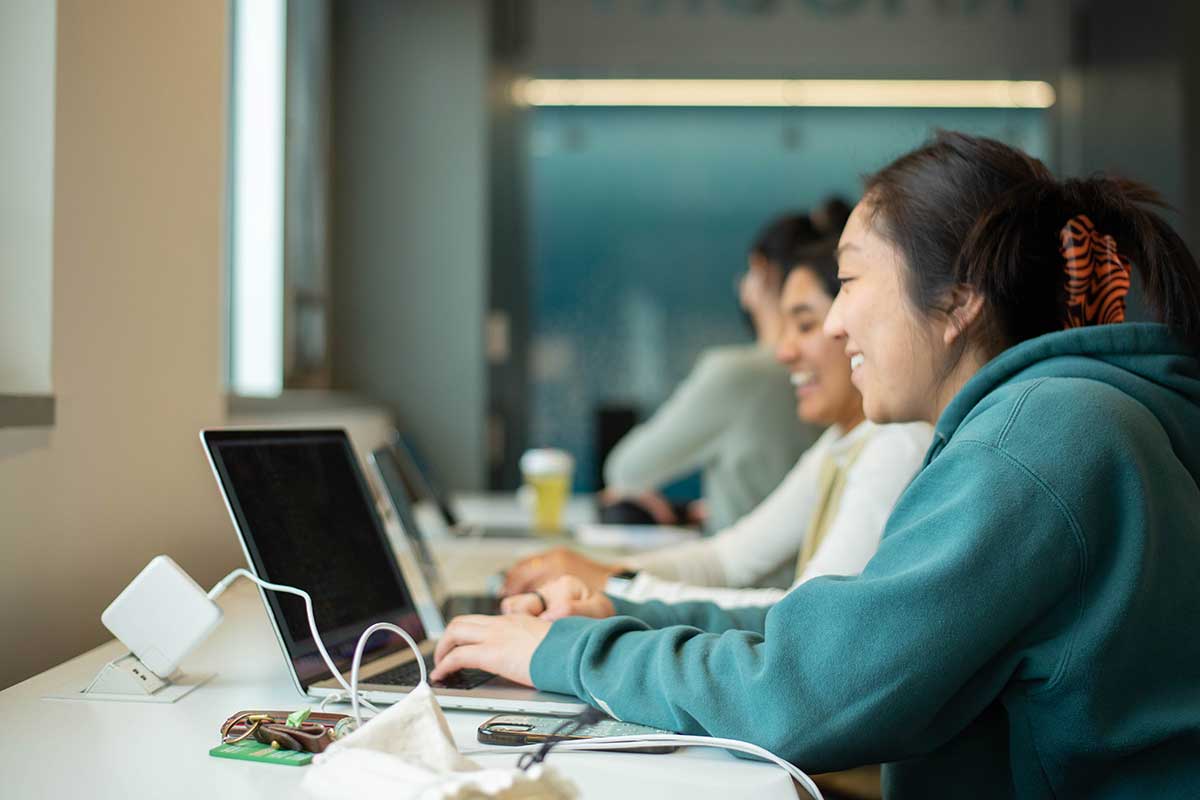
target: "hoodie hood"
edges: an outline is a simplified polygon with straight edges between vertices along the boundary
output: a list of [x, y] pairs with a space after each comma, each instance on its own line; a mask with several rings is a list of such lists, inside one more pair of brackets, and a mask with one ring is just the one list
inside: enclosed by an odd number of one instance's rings
[[1001, 386], [1037, 378], [1062, 377], [1096, 380], [1117, 389], [1146, 407], [1160, 421], [1178, 457], [1196, 474], [1200, 469], [1200, 358], [1163, 325], [1152, 323], [1122, 323], [1071, 329], [1047, 334], [1021, 343], [1001, 353], [974, 375], [952, 400], [938, 420], [926, 464], [941, 450], [954, 433], [980, 410], [982, 401]]

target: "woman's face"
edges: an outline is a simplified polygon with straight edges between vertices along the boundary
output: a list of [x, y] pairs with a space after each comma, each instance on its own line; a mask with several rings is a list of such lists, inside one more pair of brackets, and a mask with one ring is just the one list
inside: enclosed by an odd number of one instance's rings
[[903, 285], [907, 267], [899, 250], [874, 230], [870, 205], [866, 199], [855, 208], [841, 236], [838, 253], [840, 289], [823, 326], [826, 334], [839, 341], [850, 360], [853, 384], [862, 393], [865, 416], [876, 423], [936, 421], [941, 366], [948, 357], [939, 324], [920, 318], [911, 308]]
[[782, 333], [776, 348], [777, 359], [788, 368], [796, 391], [798, 416], [805, 421], [823, 425], [839, 424], [845, 427], [862, 420], [862, 398], [851, 383], [849, 363], [841, 343], [824, 335], [822, 325], [833, 301], [811, 269], [799, 267], [791, 272], [784, 283], [780, 306], [783, 318]]

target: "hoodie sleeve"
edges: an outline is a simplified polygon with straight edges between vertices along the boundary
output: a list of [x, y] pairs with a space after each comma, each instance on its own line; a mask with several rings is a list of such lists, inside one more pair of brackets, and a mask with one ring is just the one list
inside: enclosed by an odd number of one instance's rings
[[638, 602], [614, 596], [610, 596], [618, 615], [635, 617], [643, 621], [651, 628], [662, 628], [679, 625], [694, 627], [704, 631], [719, 632], [733, 629], [763, 632], [769, 605], [754, 605], [729, 608], [722, 607], [711, 601], [664, 602], [657, 600]]
[[[599, 620], [570, 618], [556, 622], [534, 655], [530, 672], [538, 688], [572, 694], [608, 710], [619, 718], [683, 732], [736, 738], [756, 743], [813, 772], [897, 760], [932, 751], [963, 729], [987, 707], [1011, 678], [1049, 682], [1069, 653], [1040, 627], [1046, 619], [1070, 618], [1079, 601], [1084, 561], [1078, 525], [1043, 481], [1001, 450], [977, 441], [950, 444], [911, 484], [889, 520], [880, 549], [859, 577], [821, 577], [800, 585], [766, 613], [762, 630], [703, 630], [695, 609], [670, 617], [650, 603], [642, 605], [643, 621], [626, 616]], [[1020, 651], [1036, 641], [1039, 659]]]

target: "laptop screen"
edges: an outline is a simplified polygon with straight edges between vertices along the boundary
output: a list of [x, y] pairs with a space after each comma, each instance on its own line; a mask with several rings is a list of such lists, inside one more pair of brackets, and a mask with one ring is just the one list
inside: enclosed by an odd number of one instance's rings
[[[315, 621], [328, 651], [340, 670], [348, 671], [358, 637], [367, 626], [380, 620], [397, 624], [419, 641], [426, 637], [346, 434], [342, 430], [205, 431], [204, 440], [256, 574], [265, 580], [304, 589], [313, 597]], [[330, 677], [312, 639], [302, 598], [268, 591], [266, 596], [286, 650], [302, 686]], [[379, 632], [369, 641], [365, 651], [375, 657], [405, 646], [395, 634]]]
[[460, 522], [440, 484], [434, 476], [427, 462], [419, 456], [415, 443], [407, 436], [398, 432], [392, 438], [393, 451], [405, 481], [410, 486], [419, 488], [410, 495], [415, 501], [422, 493], [436, 505], [446, 524], [451, 527], [457, 526]]
[[435, 600], [440, 603], [444, 597], [444, 591], [437, 565], [421, 530], [418, 526], [412, 506], [405, 491], [401, 470], [392, 449], [387, 447], [380, 447], [372, 451], [372, 460], [398, 519], [402, 531], [411, 545], [422, 574], [426, 581]]

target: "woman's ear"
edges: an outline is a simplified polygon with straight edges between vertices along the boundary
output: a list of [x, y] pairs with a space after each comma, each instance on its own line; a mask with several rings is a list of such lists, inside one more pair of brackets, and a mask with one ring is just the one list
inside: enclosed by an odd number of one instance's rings
[[760, 256], [754, 255], [749, 260], [748, 274], [755, 285], [756, 290], [772, 297], [777, 296], [781, 292], [783, 279], [782, 271], [779, 266]]
[[776, 296], [780, 295], [782, 290], [783, 278], [783, 271], [778, 265], [768, 262], [765, 267], [764, 276], [765, 285], [772, 294]]
[[753, 314], [777, 314], [782, 280], [782, 273], [779, 267], [757, 256], [752, 256], [749, 262], [748, 268], [739, 285], [739, 298], [743, 308]]
[[981, 317], [984, 302], [983, 295], [971, 287], [961, 284], [951, 291], [950, 305], [947, 311], [948, 323], [943, 334], [944, 345], [951, 346]]

